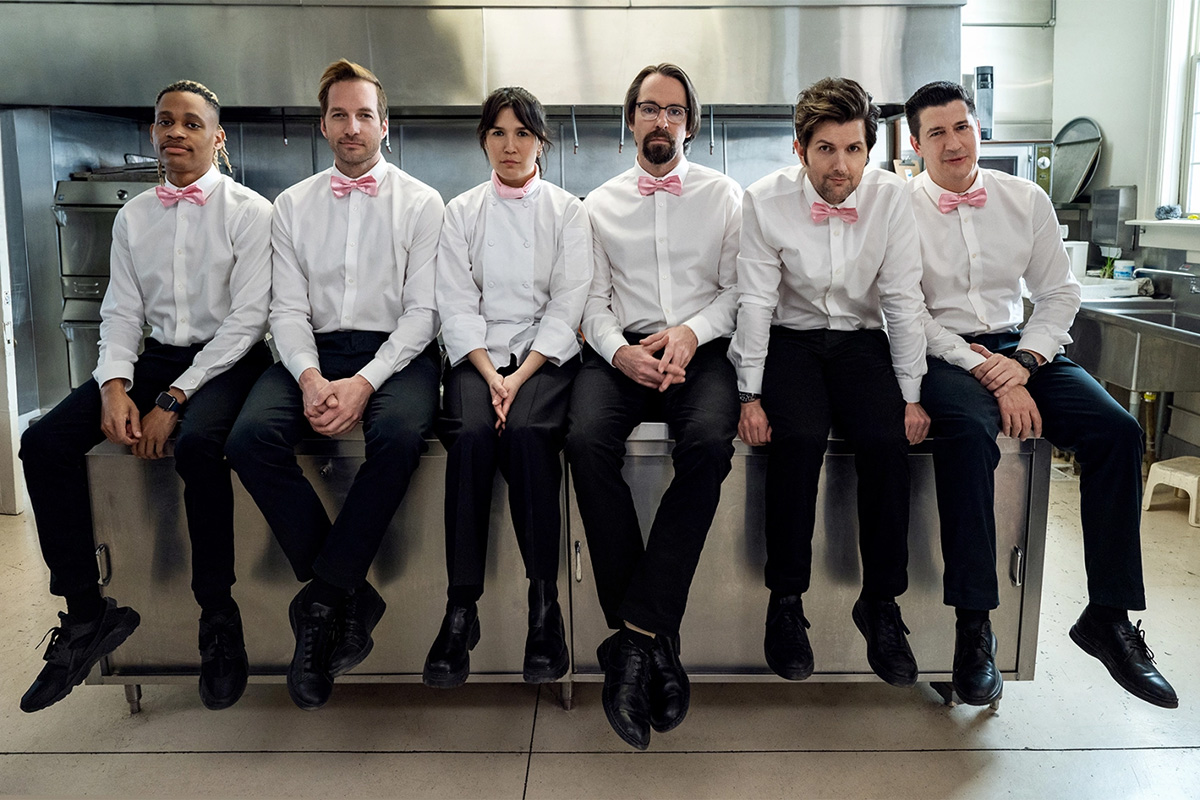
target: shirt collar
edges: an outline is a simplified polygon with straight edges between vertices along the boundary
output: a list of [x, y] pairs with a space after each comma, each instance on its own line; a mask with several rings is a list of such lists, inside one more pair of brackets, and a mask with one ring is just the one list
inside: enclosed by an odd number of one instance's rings
[[659, 180], [674, 176], [678, 176], [682, 185], [686, 185], [686, 179], [689, 168], [689, 163], [685, 157], [681, 156], [678, 164], [668, 173], [660, 178], [653, 176], [643, 168], [640, 162], [635, 160], [635, 178], [644, 176], [655, 180]]
[[[202, 192], [206, 200], [220, 181], [222, 176], [217, 166], [214, 163], [204, 175], [197, 179], [194, 183]], [[179, 190], [186, 188], [177, 186], [165, 179], [165, 185], [173, 188]]]
[[[815, 188], [809, 177], [807, 167], [802, 167], [802, 187], [805, 198], [805, 204], [806, 208], [811, 207], [812, 204], [819, 202], [828, 204]], [[830, 206], [836, 208], [844, 208], [857, 209], [857, 188], [841, 203]]]
[[[381, 156], [377, 163], [366, 173], [359, 178], [369, 175], [375, 178], [377, 184], [381, 186], [388, 169], [388, 162]], [[341, 177], [347, 180], [355, 180], [342, 173], [335, 165], [331, 168], [333, 174]]]

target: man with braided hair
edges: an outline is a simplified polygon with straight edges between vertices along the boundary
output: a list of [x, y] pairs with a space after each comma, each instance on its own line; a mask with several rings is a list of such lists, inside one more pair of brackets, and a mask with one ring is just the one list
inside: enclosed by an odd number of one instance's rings
[[[67, 601], [43, 659], [47, 662], [19, 704], [26, 713], [40, 710], [66, 697], [99, 660], [117, 648], [140, 623], [137, 612], [100, 595], [84, 454], [103, 439], [128, 446], [138, 458], [157, 459], [169, 455], [168, 438], [178, 428], [174, 448], [175, 468], [184, 481], [184, 501], [192, 547], [192, 590], [202, 610], [199, 626], [201, 658], [199, 693], [206, 707], [217, 710], [234, 704], [245, 689], [248, 668], [239, 610], [230, 593], [234, 582], [233, 499], [230, 471], [223, 457], [224, 442], [248, 392], [271, 360], [263, 338], [270, 295], [270, 202], [218, 171], [217, 157], [224, 154], [225, 134], [219, 123], [220, 104], [212, 92], [195, 81], [180, 81], [167, 86], [157, 97], [151, 139], [161, 164], [162, 186], [134, 197], [119, 212], [114, 223], [109, 285], [102, 305], [98, 364], [92, 377], [24, 433], [21, 455], [43, 555], [51, 573], [49, 590]], [[141, 353], [143, 324], [152, 329]]]

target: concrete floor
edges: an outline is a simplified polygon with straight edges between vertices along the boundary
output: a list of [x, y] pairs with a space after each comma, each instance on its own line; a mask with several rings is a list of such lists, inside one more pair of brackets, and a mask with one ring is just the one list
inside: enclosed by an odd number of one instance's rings
[[688, 721], [673, 733], [655, 736], [647, 753], [630, 752], [609, 729], [600, 706], [598, 684], [577, 685], [575, 708], [563, 711], [551, 690], [520, 685], [470, 684], [454, 692], [436, 692], [417, 685], [340, 684], [330, 705], [314, 714], [293, 707], [282, 684], [252, 685], [235, 708], [215, 713], [201, 707], [193, 684], [146, 686], [142, 714], [130, 715], [120, 686], [83, 685], [64, 701], [32, 716], [18, 711], [18, 700], [41, 665], [39, 641], [62, 605], [49, 594], [30, 514], [0, 519], [0, 631], [7, 646], [0, 649], [0, 794], [67, 796], [542, 797], [807, 797], [982, 798], [986, 797], [1151, 798], [1200, 797], [1200, 640], [1190, 613], [1200, 615], [1200, 530], [1186, 525], [1187, 502], [1161, 487], [1143, 521], [1143, 548], [1149, 609], [1142, 617], [1159, 664], [1183, 700], [1172, 712], [1133, 699], [1113, 683], [1101, 665], [1078, 650], [1066, 634], [1084, 602], [1077, 482], [1059, 475], [1051, 486], [1046, 567], [1035, 681], [1008, 683], [1000, 710], [943, 706], [927, 684], [906, 691], [875, 683], [815, 684], [696, 684]]

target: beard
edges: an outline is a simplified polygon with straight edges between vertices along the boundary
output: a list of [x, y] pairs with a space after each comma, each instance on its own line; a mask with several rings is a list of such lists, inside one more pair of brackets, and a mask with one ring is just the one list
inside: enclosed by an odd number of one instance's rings
[[668, 163], [677, 156], [677, 147], [674, 139], [666, 135], [659, 135], [649, 134], [642, 142], [642, 154], [648, 163], [659, 165]]

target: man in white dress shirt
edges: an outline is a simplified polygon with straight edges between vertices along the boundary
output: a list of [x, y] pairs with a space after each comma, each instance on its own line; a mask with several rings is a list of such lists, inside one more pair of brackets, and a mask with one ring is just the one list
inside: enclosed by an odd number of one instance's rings
[[740, 298], [737, 329], [729, 355], [737, 371], [741, 404], [740, 437], [748, 444], [769, 446], [766, 486], [767, 587], [771, 590], [763, 649], [770, 668], [785, 679], [804, 680], [815, 668], [801, 596], [809, 587], [818, 484], [832, 422], [853, 449], [858, 480], [859, 537], [864, 584], [851, 616], [867, 641], [867, 659], [875, 673], [892, 685], [912, 686], [918, 672], [895, 597], [906, 592], [909, 506], [908, 444], [923, 440], [929, 421], [919, 404], [925, 364], [920, 253], [904, 181], [881, 169], [865, 170], [881, 112], [860, 84], [845, 78], [825, 78], [799, 94], [795, 110], [795, 150], [803, 164], [780, 170], [751, 185], [745, 195], [738, 270]]
[[[725, 356], [736, 313], [736, 257], [740, 224], [740, 187], [726, 175], [687, 161], [683, 153], [702, 122], [697, 94], [686, 74], [673, 64], [644, 67], [628, 89], [623, 110], [637, 149], [637, 165], [592, 191], [584, 201], [593, 227], [594, 275], [581, 326], [587, 343], [583, 365], [573, 388], [567, 447], [602, 608], [615, 634], [600, 645], [598, 655], [606, 674], [602, 700], [610, 723], [621, 738], [639, 750], [648, 747], [651, 727], [663, 733], [678, 725], [686, 713], [690, 696], [687, 676], [679, 662], [679, 630], [690, 585], [730, 467], [738, 412], [733, 369]], [[645, 545], [629, 487], [621, 475], [626, 439], [635, 426], [646, 420], [667, 421], [674, 439], [674, 477], [659, 506]]]
[[[443, 212], [439, 194], [381, 158], [380, 144], [387, 131], [387, 98], [373, 72], [342, 59], [327, 67], [320, 84], [321, 129], [334, 153], [334, 166], [284, 191], [276, 201], [273, 220], [273, 277], [270, 326], [281, 361], [263, 375], [248, 399], [226, 447], [231, 462], [271, 526], [299, 580], [306, 583], [288, 608], [297, 648], [287, 677], [290, 697], [303, 709], [320, 708], [332, 694], [333, 677], [356, 667], [372, 650], [371, 632], [386, 608], [383, 600], [367, 580], [368, 571], [419, 461], [436, 409], [439, 370], [434, 285], [436, 253]], [[335, 521], [330, 520], [319, 497], [297, 464], [293, 447], [308, 434], [337, 436], [362, 421], [366, 455]]]
[[[33, 712], [63, 699], [102, 657], [115, 650], [140, 623], [137, 612], [99, 594], [85, 454], [104, 438], [127, 446], [140, 458], [157, 459], [173, 453], [167, 438], [178, 428], [173, 450], [176, 470], [184, 481], [184, 503], [192, 549], [192, 591], [200, 607], [200, 697], [207, 707], [220, 710], [235, 703], [245, 688], [248, 668], [240, 614], [231, 594], [234, 576], [233, 489], [222, 449], [247, 393], [271, 360], [263, 340], [270, 294], [270, 203], [218, 171], [216, 159], [225, 152], [217, 96], [195, 81], [179, 81], [165, 88], [157, 97], [151, 139], [165, 172], [165, 185], [133, 197], [118, 213], [114, 223], [109, 285], [102, 305], [98, 364], [92, 377], [25, 432], [20, 453], [44, 557], [51, 572], [50, 593], [65, 597], [67, 607], [44, 655], [46, 665], [20, 702], [23, 711]], [[152, 329], [141, 353], [144, 323]]]
[[[1081, 298], [1048, 196], [1032, 182], [978, 167], [979, 127], [972, 100], [958, 84], [937, 81], [920, 88], [905, 105], [913, 146], [925, 161], [925, 171], [910, 184], [924, 264], [929, 364], [922, 400], [930, 415], [945, 568], [944, 601], [957, 609], [953, 686], [965, 703], [983, 705], [999, 697], [1003, 682], [994, 662], [996, 644], [987, 613], [998, 606], [993, 471], [1001, 458], [995, 441], [999, 433], [1023, 439], [1043, 435], [1056, 446], [1074, 452], [1081, 468], [1080, 501], [1089, 602], [1069, 634], [1082, 649], [1100, 660], [1123, 689], [1148, 702], [1171, 709], [1179, 705], [1176, 693], [1155, 667], [1142, 630], [1130, 623], [1127, 611], [1145, 609], [1139, 537], [1144, 439], [1140, 426], [1095, 380], [1061, 354]], [[1030, 293], [1034, 311], [1023, 325], [1022, 280]]]

